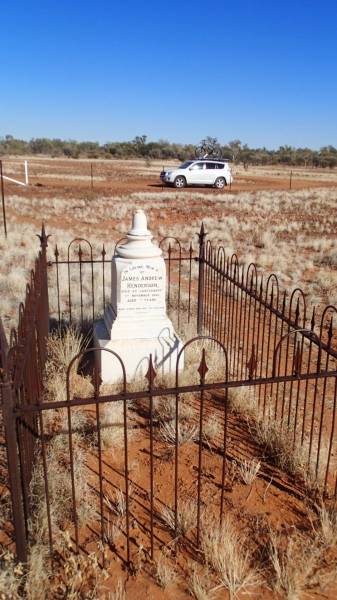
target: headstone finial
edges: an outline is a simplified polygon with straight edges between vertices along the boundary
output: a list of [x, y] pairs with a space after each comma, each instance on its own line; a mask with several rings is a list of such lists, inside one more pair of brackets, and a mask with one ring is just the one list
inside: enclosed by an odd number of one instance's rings
[[128, 241], [116, 247], [116, 255], [124, 258], [128, 258], [132, 259], [137, 258], [149, 258], [163, 255], [160, 248], [152, 243], [152, 234], [147, 225], [147, 218], [145, 212], [141, 209], [137, 209], [133, 216], [132, 227], [127, 234], [127, 240]]

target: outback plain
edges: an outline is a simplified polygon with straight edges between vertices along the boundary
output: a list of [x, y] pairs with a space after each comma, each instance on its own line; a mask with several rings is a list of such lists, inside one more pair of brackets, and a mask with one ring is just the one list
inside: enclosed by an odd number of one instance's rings
[[[77, 468], [75, 475], [78, 494], [82, 499], [80, 515], [82, 554], [76, 554], [69, 527], [70, 484], [66, 442], [67, 415], [65, 409], [56, 410], [44, 423], [50, 439], [46, 461], [51, 475], [51, 509], [57, 556], [51, 566], [48, 554], [48, 529], [41, 463], [32, 476], [31, 491], [37, 521], [30, 523], [32, 539], [28, 571], [13, 562], [13, 540], [4, 444], [1, 457], [2, 561], [5, 567], [0, 575], [0, 591], [4, 598], [21, 598], [23, 589], [28, 598], [70, 598], [123, 600], [129, 598], [219, 600], [245, 597], [295, 600], [308, 597], [332, 599], [336, 598], [337, 518], [333, 492], [325, 504], [315, 483], [307, 474], [302, 458], [272, 424], [266, 426], [257, 418], [255, 390], [249, 387], [230, 390], [227, 447], [223, 446], [221, 404], [215, 395], [209, 397], [203, 435], [203, 495], [201, 505], [203, 528], [200, 547], [196, 550], [194, 540], [196, 475], [199, 449], [198, 398], [188, 393], [183, 400], [179, 437], [182, 488], [178, 527], [174, 524], [173, 499], [166, 496], [166, 485], [173, 482], [175, 434], [173, 398], [161, 399], [155, 404], [155, 553], [149, 556], [146, 507], [149, 484], [149, 462], [146, 406], [139, 401], [128, 407], [130, 430], [129, 465], [132, 556], [133, 570], [125, 569], [125, 540], [126, 512], [123, 473], [123, 405], [103, 411], [104, 509], [106, 516], [106, 548], [98, 545], [95, 506], [97, 502], [97, 433], [91, 431], [95, 416], [91, 405], [74, 413], [74, 444]], [[226, 256], [236, 253], [240, 266], [255, 263], [259, 274], [276, 274], [282, 290], [303, 289], [309, 315], [314, 305], [319, 316], [326, 305], [337, 305], [337, 170], [331, 169], [264, 167], [233, 165], [234, 182], [222, 191], [198, 187], [181, 190], [162, 187], [158, 176], [164, 164], [156, 160], [78, 160], [29, 157], [29, 186], [23, 187], [5, 181], [5, 193], [8, 236], [0, 238], [1, 258], [1, 317], [7, 333], [18, 324], [18, 304], [23, 300], [39, 244], [38, 236], [43, 221], [48, 239], [47, 258], [55, 261], [55, 248], [63, 258], [73, 237], [89, 239], [96, 257], [105, 247], [107, 263], [111, 258], [116, 243], [127, 234], [135, 209], [144, 209], [155, 240], [170, 236], [178, 239], [187, 257], [192, 243], [193, 253], [198, 254], [198, 233], [203, 222], [207, 240], [224, 247]], [[56, 330], [49, 338], [46, 374], [46, 401], [64, 399], [65, 368], [84, 342], [83, 333], [70, 327], [61, 339]], [[220, 527], [215, 516], [220, 506], [219, 480], [224, 452], [228, 459], [224, 496], [225, 520]], [[81, 372], [72, 379], [73, 394], [92, 396], [92, 381]], [[4, 156], [4, 175], [22, 178], [22, 160]], [[222, 359], [209, 347], [209, 375], [221, 381]], [[201, 355], [186, 354], [186, 379], [195, 377]], [[185, 341], [194, 335], [191, 326], [182, 320], [178, 330]], [[56, 299], [50, 298], [54, 317], [57, 313]], [[328, 402], [333, 406], [333, 394], [328, 389]], [[330, 346], [337, 348], [334, 332]]]
[[[243, 263], [255, 262], [265, 273], [275, 272], [286, 289], [302, 287], [311, 303], [334, 303], [337, 290], [336, 207], [337, 171], [330, 169], [290, 168], [275, 166], [257, 167], [249, 166], [247, 170], [240, 165], [233, 167], [234, 184], [220, 193], [211, 188], [190, 187], [184, 190], [162, 187], [159, 177], [163, 161], [125, 160], [102, 161], [34, 158], [29, 160], [29, 186], [25, 188], [9, 182], [5, 183], [6, 207], [9, 233], [7, 241], [2, 238], [1, 245], [3, 266], [1, 291], [3, 295], [2, 315], [9, 324], [17, 301], [25, 287], [25, 277], [32, 265], [32, 259], [35, 255], [42, 221], [49, 236], [49, 252], [56, 246], [64, 247], [75, 237], [84, 237], [99, 248], [103, 242], [110, 253], [116, 241], [125, 235], [130, 225], [133, 211], [137, 208], [143, 208], [147, 214], [152, 232], [158, 240], [166, 236], [176, 236], [187, 251], [190, 241], [196, 247], [201, 223], [204, 222], [208, 239], [225, 247], [228, 256], [235, 252]], [[4, 174], [13, 177], [23, 178], [23, 161], [10, 158], [4, 161]]]

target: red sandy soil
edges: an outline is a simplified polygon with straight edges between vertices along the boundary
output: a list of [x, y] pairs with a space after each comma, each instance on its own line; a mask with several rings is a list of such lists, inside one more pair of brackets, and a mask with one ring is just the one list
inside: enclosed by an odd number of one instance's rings
[[[244, 420], [230, 413], [228, 426], [227, 469], [225, 488], [225, 511], [230, 513], [243, 531], [248, 533], [256, 550], [261, 552], [267, 540], [268, 527], [272, 527], [286, 538], [297, 528], [303, 533], [312, 531], [310, 517], [315, 519], [302, 486], [264, 460], [261, 449], [255, 445]], [[123, 560], [126, 551], [125, 536], [122, 535], [118, 547], [108, 552], [110, 577], [105, 584], [112, 590], [118, 577], [127, 578], [126, 589], [128, 598], [139, 600], [181, 599], [190, 597], [186, 589], [186, 577], [190, 571], [189, 562], [200, 560], [200, 554], [195, 547], [195, 531], [191, 530], [187, 537], [172, 545], [172, 536], [157, 517], [154, 524], [155, 542], [155, 560], [166, 547], [169, 561], [176, 564], [181, 580], [162, 591], [155, 582], [155, 569], [149, 558], [149, 437], [145, 418], [133, 410], [130, 426], [136, 428], [130, 442], [130, 477], [133, 487], [131, 514], [132, 559], [136, 569], [139, 561], [143, 562], [142, 570], [133, 575], [127, 575]], [[96, 195], [117, 196], [138, 192], [154, 193], [162, 190], [157, 174], [152, 176], [128, 172], [128, 162], [121, 166], [121, 161], [96, 162], [93, 172], [105, 177], [105, 181], [94, 181], [94, 191], [91, 190], [90, 173], [90, 161], [77, 161], [39, 159], [30, 163], [30, 187], [24, 188], [5, 182], [6, 195], [40, 198], [63, 198], [71, 200]], [[211, 448], [203, 447], [202, 492], [202, 507], [215, 517], [219, 505], [221, 474], [221, 439], [213, 441]], [[155, 507], [173, 504], [173, 458], [166, 450], [162, 442], [156, 439], [154, 444], [155, 488]], [[198, 444], [190, 442], [181, 448], [179, 462], [179, 479], [180, 497], [195, 497], [197, 476]], [[289, 190], [289, 170], [283, 177], [242, 175], [237, 177], [231, 188], [232, 193], [262, 190]], [[103, 473], [105, 494], [123, 485], [123, 452], [108, 450], [103, 453]], [[262, 460], [259, 476], [251, 486], [243, 485], [235, 466], [235, 459], [252, 458]], [[99, 527], [98, 521], [81, 531], [81, 545], [85, 551], [97, 550]], [[292, 182], [292, 189], [336, 186], [336, 182], [319, 179], [319, 174], [316, 180], [295, 178]], [[97, 450], [93, 452], [88, 463], [88, 472], [95, 490], [99, 489]], [[212, 197], [220, 193], [210, 188], [197, 188], [211, 197], [202, 207], [191, 202], [190, 210], [203, 215], [212, 207]], [[206, 404], [206, 412], [222, 422], [220, 404], [210, 397]], [[53, 171], [60, 175], [64, 172], [89, 176], [88, 180], [64, 180], [53, 177]], [[5, 546], [12, 545], [12, 526], [7, 522], [1, 535], [0, 540]], [[263, 585], [250, 597], [257, 598], [280, 598]], [[170, 215], [170, 223], [182, 222], [187, 213], [173, 206]], [[315, 589], [315, 597], [333, 600], [337, 597], [337, 586], [321, 593]], [[7, 494], [4, 451], [1, 463], [2, 475], [0, 493]], [[330, 553], [325, 565], [333, 565], [336, 560], [336, 553]], [[215, 598], [227, 599], [227, 593], [222, 589]], [[42, 215], [32, 215], [30, 221], [40, 223]], [[159, 212], [154, 209], [153, 221], [160, 221]], [[177, 198], [180, 191], [168, 189]], [[70, 220], [62, 226], [71, 228]], [[43, 172], [48, 177], [40, 177]], [[27, 217], [21, 219], [27, 223]], [[16, 221], [21, 221], [17, 214]]]
[[[37, 158], [29, 158], [29, 188], [24, 188], [6, 181], [5, 184], [8, 194], [22, 195], [28, 197], [53, 197], [72, 198], [79, 197], [92, 192], [90, 161]], [[161, 191], [162, 185], [159, 179], [159, 174], [162, 167], [159, 161], [154, 161], [154, 166], [150, 166], [151, 174], [143, 161], [119, 161], [93, 161], [93, 189], [95, 193], [108, 196], [125, 195], [135, 192], [154, 192]], [[249, 172], [234, 176], [234, 183], [226, 188], [222, 193], [229, 191], [234, 193], [264, 190], [288, 190], [290, 186], [290, 168], [284, 168], [284, 177], [276, 175], [276, 168], [266, 168], [268, 174], [256, 175]], [[322, 170], [314, 171], [315, 177], [310, 179], [306, 178], [306, 170], [297, 170], [292, 179], [292, 189], [297, 189], [321, 187], [333, 187], [337, 185], [337, 172], [335, 180], [328, 180], [324, 178], [326, 171]], [[211, 195], [217, 193], [213, 188], [201, 187], [194, 187], [187, 190], [198, 190]], [[16, 167], [18, 179], [22, 178], [20, 171], [22, 163], [18, 158]], [[174, 194], [180, 193], [176, 189], [164, 187]], [[4, 159], [4, 172], [6, 175], [6, 159]], [[13, 163], [8, 159], [8, 164], [13, 168]], [[77, 179], [75, 177], [85, 177], [85, 180]], [[282, 171], [282, 167], [278, 167], [277, 172]], [[7, 173], [12, 177], [13, 173]]]
[[[187, 583], [192, 563], [202, 565], [202, 555], [195, 545], [196, 531], [194, 527], [184, 536], [174, 542], [172, 534], [159, 517], [164, 506], [174, 506], [174, 453], [158, 436], [158, 428], [154, 426], [154, 563], [150, 558], [150, 452], [147, 407], [145, 402], [129, 411], [129, 464], [131, 557], [133, 572], [128, 574], [125, 567], [126, 549], [125, 524], [121, 527], [122, 533], [115, 546], [106, 551], [107, 569], [109, 576], [105, 583], [108, 589], [114, 589], [118, 577], [126, 582], [127, 597], [142, 600], [176, 599], [181, 600], [189, 598]], [[247, 535], [256, 558], [256, 566], [262, 569], [262, 557], [268, 542], [268, 533], [271, 528], [282, 536], [284, 542], [297, 530], [304, 534], [312, 532], [312, 524], [316, 519], [311, 503], [302, 485], [265, 461], [262, 450], [253, 440], [245, 419], [229, 412], [227, 440], [227, 460], [224, 503], [225, 514], [230, 514], [239, 529]], [[219, 525], [219, 514], [222, 466], [222, 431], [217, 438], [202, 449], [201, 512], [210, 519], [215, 530]], [[179, 447], [179, 499], [196, 499], [198, 470], [198, 443], [191, 442]], [[123, 450], [116, 451], [112, 448], [103, 452], [103, 493], [112, 497], [117, 488], [124, 490], [124, 469]], [[155, 563], [163, 553], [170, 564], [175, 566], [180, 579], [164, 591], [157, 585]], [[250, 486], [243, 483], [236, 467], [236, 460], [252, 459], [261, 460], [261, 467], [258, 478]], [[80, 547], [86, 552], [96, 552], [100, 534], [100, 523], [99, 519], [80, 530]], [[206, 394], [204, 419], [212, 418], [223, 425], [223, 411], [220, 398]], [[99, 513], [99, 486], [98, 455], [97, 449], [92, 451], [87, 464], [89, 481], [97, 494], [97, 509]], [[252, 592], [252, 599], [264, 598], [276, 600], [279, 596], [263, 583]], [[337, 587], [329, 586], [321, 596], [318, 589], [314, 589], [316, 597], [332, 600], [336, 597]], [[189, 404], [196, 410], [192, 419], [197, 424], [199, 401], [181, 398], [181, 402]], [[322, 571], [326, 571], [337, 558], [336, 552], [329, 552]], [[222, 588], [213, 597], [218, 600], [230, 597]], [[210, 587], [217, 585], [215, 578], [209, 573], [208, 578]], [[94, 411], [89, 408], [88, 412], [94, 420]], [[85, 498], [77, 498], [78, 503], [85, 502]]]

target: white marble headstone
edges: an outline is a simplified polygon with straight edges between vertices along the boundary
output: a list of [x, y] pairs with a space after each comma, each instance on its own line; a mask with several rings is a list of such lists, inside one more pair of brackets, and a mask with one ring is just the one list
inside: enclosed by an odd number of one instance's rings
[[[152, 233], [148, 230], [146, 216], [143, 210], [137, 210], [134, 215], [131, 229], [127, 235], [127, 242], [117, 247], [112, 262], [112, 277], [111, 302], [106, 311], [103, 320], [97, 322], [94, 329], [95, 346], [112, 350], [120, 356], [125, 366], [128, 380], [146, 374], [149, 356], [151, 353], [155, 369], [162, 374], [175, 371], [177, 355], [182, 346], [182, 342], [175, 332], [172, 323], [166, 314], [166, 268], [161, 249], [152, 243]], [[121, 378], [121, 369], [115, 357], [110, 352], [97, 352], [96, 358], [99, 363], [103, 382], [114, 382]], [[183, 368], [183, 355], [179, 362], [179, 367]]]

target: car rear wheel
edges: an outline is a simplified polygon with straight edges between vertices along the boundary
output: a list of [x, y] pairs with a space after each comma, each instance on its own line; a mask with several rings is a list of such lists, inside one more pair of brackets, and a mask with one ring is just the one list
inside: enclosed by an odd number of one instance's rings
[[225, 178], [221, 177], [217, 178], [214, 184], [214, 188], [215, 187], [218, 189], [223, 189], [227, 184]]
[[185, 177], [181, 176], [179, 176], [175, 178], [174, 183], [174, 187], [179, 188], [184, 188], [186, 185], [186, 181]]

